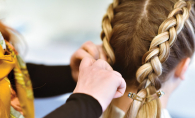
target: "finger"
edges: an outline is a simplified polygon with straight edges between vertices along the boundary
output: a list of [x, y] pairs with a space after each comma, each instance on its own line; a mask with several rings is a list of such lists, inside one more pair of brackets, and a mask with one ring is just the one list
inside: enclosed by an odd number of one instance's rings
[[81, 62], [79, 69], [79, 70], [83, 69], [92, 65], [96, 60], [95, 60], [92, 58], [85, 57]]
[[96, 60], [100, 58], [100, 54], [98, 49], [96, 45], [90, 41], [89, 41], [85, 43], [84, 43], [81, 48], [88, 52], [91, 56], [95, 58]]
[[107, 61], [107, 57], [106, 53], [103, 48], [102, 44], [97, 46], [100, 54], [100, 59], [102, 59], [106, 61]]
[[73, 55], [73, 57], [72, 55], [73, 60], [81, 60], [85, 57], [93, 58], [89, 53], [82, 49], [78, 49]]
[[102, 69], [113, 71], [112, 67], [105, 61], [101, 59], [97, 60], [93, 65], [93, 66], [100, 67]]
[[114, 96], [114, 98], [118, 98], [124, 95], [124, 94], [126, 90], [126, 83], [124, 79], [123, 78], [119, 78], [121, 82], [118, 87], [116, 92]]
[[79, 68], [80, 63], [82, 59], [86, 57], [90, 58], [94, 58], [84, 50], [83, 49], [79, 49], [72, 55], [70, 64], [72, 68]]
[[79, 72], [79, 68], [81, 61], [84, 57], [93, 58], [91, 55], [84, 50], [80, 48], [81, 49], [79, 49], [72, 55], [70, 63], [70, 66], [72, 70], [72, 75], [75, 80], [76, 78], [76, 82], [78, 77]]

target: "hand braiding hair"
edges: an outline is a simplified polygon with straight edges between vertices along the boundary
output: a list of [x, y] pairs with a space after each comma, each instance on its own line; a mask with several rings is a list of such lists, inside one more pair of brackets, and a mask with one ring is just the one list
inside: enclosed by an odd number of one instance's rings
[[115, 63], [115, 57], [112, 47], [110, 46], [110, 42], [109, 44], [112, 34], [112, 27], [111, 23], [114, 17], [114, 8], [116, 8], [119, 4], [119, 0], [114, 0], [113, 3], [110, 4], [108, 8], [107, 12], [103, 18], [102, 23], [102, 29], [103, 29], [101, 33], [101, 38], [103, 41], [103, 46], [108, 56], [108, 61], [111, 65]]
[[177, 33], [178, 35], [184, 26], [185, 21], [188, 19], [190, 10], [191, 8], [191, 4], [188, 2], [183, 1], [181, 0], [176, 3], [173, 10], [169, 15], [167, 19], [160, 25], [158, 32], [158, 34], [152, 41], [148, 52], [146, 52], [142, 59], [142, 61], [143, 65], [138, 69], [136, 74], [137, 80], [140, 83], [141, 87], [140, 89], [146, 88], [152, 84], [156, 89], [160, 89], [161, 85], [161, 83], [159, 79], [158, 78], [162, 73], [162, 63], [166, 61], [169, 56], [170, 52], [170, 47], [173, 45], [177, 38]]

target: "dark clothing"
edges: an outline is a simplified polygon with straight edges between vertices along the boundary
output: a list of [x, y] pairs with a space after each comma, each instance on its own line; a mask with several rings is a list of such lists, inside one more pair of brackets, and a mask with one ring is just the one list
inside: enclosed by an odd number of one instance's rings
[[30, 64], [28, 62], [27, 66], [28, 72], [29, 70], [29, 75], [30, 75], [33, 87], [34, 95], [37, 98], [49, 97], [59, 95], [70, 92], [72, 92], [76, 86], [76, 82], [73, 79], [71, 75], [71, 71], [70, 66], [49, 66]]
[[88, 95], [84, 94], [80, 94], [78, 93], [76, 94], [72, 94], [67, 101], [66, 104], [63, 105], [51, 113], [46, 116], [45, 118], [99, 118], [101, 116], [102, 110], [102, 109], [98, 101], [92, 97]]
[[[58, 95], [73, 91], [76, 86], [76, 84], [73, 79], [71, 75], [71, 71], [70, 66], [48, 66], [31, 64], [27, 64], [27, 66], [31, 79], [33, 87], [34, 95], [36, 98], [45, 97], [49, 97]], [[89, 95], [77, 93], [78, 94], [72, 94], [68, 99], [66, 103], [52, 112], [53, 113], [48, 114], [45, 118], [99, 118], [102, 113], [102, 108], [98, 101]]]

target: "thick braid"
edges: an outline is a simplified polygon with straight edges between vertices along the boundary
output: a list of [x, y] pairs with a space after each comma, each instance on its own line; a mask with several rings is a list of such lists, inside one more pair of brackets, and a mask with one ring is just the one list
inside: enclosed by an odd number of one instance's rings
[[111, 23], [114, 17], [114, 10], [119, 4], [119, 0], [114, 0], [113, 3], [110, 4], [107, 10], [107, 12], [103, 18], [102, 23], [102, 27], [101, 38], [103, 41], [103, 46], [108, 56], [108, 61], [111, 65], [115, 63], [115, 57], [112, 47], [110, 46], [110, 42], [109, 44], [112, 34], [112, 27]]
[[142, 61], [143, 65], [138, 69], [136, 74], [137, 80], [140, 84], [140, 89], [146, 88], [150, 85], [152, 84], [157, 89], [159, 89], [161, 86], [160, 80], [158, 78], [162, 73], [162, 63], [166, 61], [169, 56], [170, 52], [170, 47], [173, 45], [177, 38], [177, 33], [178, 35], [184, 26], [185, 21], [188, 19], [191, 6], [190, 2], [186, 2], [181, 0], [174, 5], [174, 9], [173, 10], [169, 15], [167, 19], [160, 25], [158, 32], [158, 34], [152, 41], [148, 52], [146, 52], [142, 59]]
[[[114, 15], [114, 10], [119, 4], [120, 0], [113, 0], [113, 3], [110, 4], [107, 10], [107, 12], [104, 16], [102, 22], [102, 27], [101, 38], [103, 42], [103, 46], [106, 53], [107, 53], [108, 59], [109, 60], [107, 60], [109, 64], [113, 65], [115, 62], [115, 55], [113, 50], [110, 44], [110, 40], [112, 36], [112, 28], [113, 28], [111, 23], [113, 19], [115, 14]], [[108, 118], [110, 118], [112, 114], [111, 115], [112, 111], [112, 102], [108, 107], [106, 111], [104, 112], [103, 117]]]

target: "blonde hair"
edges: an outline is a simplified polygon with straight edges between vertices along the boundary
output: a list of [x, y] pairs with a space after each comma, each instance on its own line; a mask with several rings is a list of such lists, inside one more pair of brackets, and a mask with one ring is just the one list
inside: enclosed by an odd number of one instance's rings
[[[142, 102], [135, 100], [132, 103], [128, 112], [125, 117], [134, 118], [160, 118], [161, 114], [161, 108], [159, 99], [151, 100], [149, 99], [151, 95], [156, 94], [157, 90], [161, 89], [161, 84], [166, 81], [166, 77], [170, 71], [174, 69], [182, 59], [192, 56], [195, 50], [195, 46], [194, 27], [195, 23], [194, 19], [195, 15], [194, 10], [194, 5], [191, 1], [177, 0], [138, 0], [134, 1], [130, 0], [114, 0], [112, 4], [109, 7], [107, 13], [104, 17], [102, 23], [102, 31], [101, 36], [105, 50], [107, 53], [110, 62], [113, 66], [113, 68], [121, 73], [125, 79], [131, 79], [131, 83], [126, 83], [130, 85], [134, 84], [138, 86], [138, 91], [137, 95], [144, 99]], [[106, 117], [109, 117], [109, 113], [107, 113]], [[191, 8], [192, 4], [193, 6], [192, 11]], [[109, 108], [106, 112], [110, 111]]]

